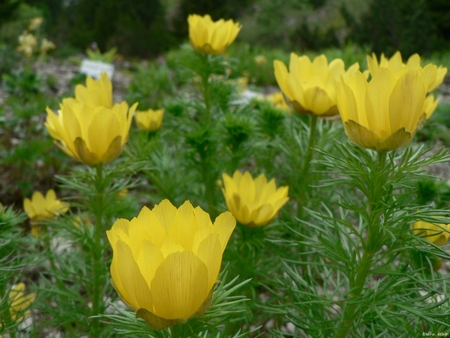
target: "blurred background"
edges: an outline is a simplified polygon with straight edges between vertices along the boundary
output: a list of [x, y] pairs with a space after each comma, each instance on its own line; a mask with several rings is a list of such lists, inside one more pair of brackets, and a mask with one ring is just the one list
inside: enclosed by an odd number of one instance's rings
[[222, 0], [135, 0], [131, 2], [119, 0], [0, 0], [0, 45], [17, 46], [17, 38], [26, 28], [31, 18], [42, 17], [44, 21], [43, 29], [46, 36], [59, 47], [51, 54], [57, 57], [66, 57], [85, 50], [95, 41], [102, 52], [117, 47], [118, 54], [126, 57], [151, 58], [177, 47], [187, 39], [187, 15], [192, 14], [210, 14], [214, 20], [231, 18], [242, 23], [243, 27], [238, 39], [243, 42], [289, 51], [320, 50], [326, 48], [357, 44], [377, 53], [391, 55], [398, 49], [406, 57], [418, 51], [423, 55], [449, 48], [450, 32], [450, 1], [446, 0]]

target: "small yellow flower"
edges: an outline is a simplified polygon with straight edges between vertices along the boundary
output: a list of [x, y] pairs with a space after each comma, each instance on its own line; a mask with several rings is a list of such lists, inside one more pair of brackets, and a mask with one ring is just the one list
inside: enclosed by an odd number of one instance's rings
[[[10, 305], [9, 309], [12, 321], [16, 322], [20, 322], [24, 319], [30, 315], [29, 308], [34, 301], [37, 294], [33, 293], [27, 295], [26, 296], [24, 292], [25, 288], [25, 283], [20, 283], [12, 286], [12, 287], [9, 293], [8, 300]], [[1, 302], [1, 296], [0, 299]]]
[[284, 96], [282, 92], [275, 92], [277, 93], [270, 94], [265, 97], [266, 99], [267, 100], [271, 102], [275, 107], [285, 111], [289, 111], [290, 109], [289, 105], [287, 104]]
[[32, 34], [31, 33], [23, 32], [18, 38], [19, 45], [17, 49], [19, 51], [23, 52], [27, 57], [31, 57], [33, 53], [37, 46], [37, 41], [36, 37]]
[[44, 197], [42, 193], [37, 191], [33, 193], [31, 200], [25, 197], [23, 206], [25, 211], [30, 219], [33, 221], [39, 221], [43, 219], [50, 219], [60, 214], [64, 213], [68, 211], [69, 204], [67, 202], [63, 202], [57, 199], [55, 191], [53, 189], [49, 189]]
[[413, 231], [415, 235], [421, 236], [433, 243], [439, 246], [443, 246], [449, 241], [450, 237], [450, 224], [437, 224], [439, 225], [428, 223], [429, 222], [418, 221], [413, 224]]
[[194, 14], [188, 16], [189, 32], [190, 44], [195, 50], [205, 54], [211, 54], [216, 55], [223, 54], [228, 46], [235, 40], [242, 26], [238, 23], [236, 23], [232, 20], [226, 20], [221, 19], [217, 21], [213, 21], [209, 15], [202, 16]]
[[65, 98], [56, 114], [47, 107], [47, 118], [45, 124], [50, 135], [56, 140], [56, 144], [68, 155], [85, 164], [92, 166], [108, 163], [120, 155], [128, 139], [129, 131], [137, 102], [129, 109], [127, 102], [112, 105], [112, 85], [107, 75], [103, 73], [100, 80], [87, 79], [87, 86], [78, 85], [75, 90], [76, 98]]
[[264, 55], [258, 55], [254, 57], [254, 62], [257, 64], [255, 65], [261, 66], [267, 63], [268, 62], [267, 59]]
[[289, 73], [284, 63], [278, 60], [274, 60], [275, 76], [277, 81], [282, 91], [290, 101], [295, 111], [301, 114], [309, 114], [321, 116], [329, 116], [339, 114], [336, 104], [336, 95], [333, 82], [341, 76], [352, 73], [360, 68], [357, 63], [351, 66], [346, 73], [344, 63], [342, 59], [335, 59], [329, 63], [325, 55], [317, 56], [312, 62], [308, 56], [299, 56], [291, 52], [289, 68]]
[[56, 47], [54, 43], [50, 41], [45, 38], [41, 40], [41, 43], [40, 50], [42, 54], [46, 54], [49, 50], [57, 48]]
[[30, 31], [35, 30], [39, 28], [43, 21], [43, 18], [39, 17], [34, 18], [30, 19], [29, 23], [29, 27], [28, 28]]
[[144, 206], [138, 216], [129, 221], [125, 219], [118, 219], [107, 233], [108, 238], [113, 250], [113, 257], [111, 265], [111, 273], [113, 284], [120, 297], [135, 312], [136, 316], [145, 320], [155, 329], [161, 329], [203, 314], [210, 306], [213, 287], [216, 282], [219, 273], [224, 250], [235, 226], [235, 218], [228, 212], [223, 213], [212, 223], [209, 215], [199, 207], [194, 208], [188, 200], [177, 209], [166, 199], [151, 210]]
[[263, 173], [254, 180], [249, 172], [242, 173], [237, 170], [231, 178], [228, 174], [223, 174], [224, 189], [222, 188], [228, 210], [233, 214], [237, 221], [250, 227], [259, 227], [264, 226], [270, 223], [276, 215], [281, 207], [288, 201], [288, 187], [284, 186], [277, 189], [276, 184], [274, 179], [268, 182], [265, 175]]
[[136, 112], [135, 117], [136, 123], [139, 129], [144, 131], [151, 132], [155, 131], [161, 128], [162, 123], [164, 114], [164, 109], [155, 110], [149, 109], [150, 110]]

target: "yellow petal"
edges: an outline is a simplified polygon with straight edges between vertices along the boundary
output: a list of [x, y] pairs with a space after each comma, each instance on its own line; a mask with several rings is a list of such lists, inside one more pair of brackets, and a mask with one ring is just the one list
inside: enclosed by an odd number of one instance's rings
[[154, 314], [165, 319], [188, 319], [198, 310], [206, 299], [210, 291], [208, 283], [208, 269], [204, 263], [190, 251], [172, 253], [168, 256], [160, 266], [157, 271], [151, 285], [152, 295], [154, 302]]

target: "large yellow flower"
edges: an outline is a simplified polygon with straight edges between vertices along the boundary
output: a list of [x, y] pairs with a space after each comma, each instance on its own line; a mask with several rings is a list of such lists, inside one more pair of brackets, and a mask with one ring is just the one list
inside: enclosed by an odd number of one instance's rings
[[425, 119], [425, 103], [427, 89], [419, 70], [408, 69], [397, 76], [391, 69], [381, 67], [377, 72], [373, 73], [369, 83], [364, 75], [359, 71], [345, 79], [341, 78], [337, 83], [336, 87], [338, 108], [349, 139], [361, 147], [381, 151], [394, 150], [409, 143], [414, 135], [421, 119]]
[[275, 76], [279, 86], [290, 102], [296, 112], [303, 114], [309, 114], [321, 116], [328, 116], [338, 114], [335, 89], [333, 85], [334, 81], [340, 77], [348, 73], [352, 73], [360, 68], [358, 64], [352, 65], [346, 72], [344, 63], [342, 59], [335, 59], [329, 63], [325, 55], [318, 56], [312, 61], [306, 56], [299, 56], [291, 52], [289, 68], [289, 71], [283, 62], [274, 59]]
[[80, 84], [76, 86], [75, 91], [75, 99], [88, 105], [92, 107], [103, 106], [109, 108], [113, 107], [112, 90], [112, 85], [111, 81], [106, 73], [101, 73], [100, 79], [96, 80], [90, 77], [86, 78], [86, 86]]
[[39, 221], [43, 219], [49, 219], [60, 214], [64, 213], [68, 211], [69, 204], [67, 202], [63, 202], [57, 199], [55, 191], [53, 189], [49, 189], [44, 197], [42, 193], [38, 191], [34, 192], [31, 199], [27, 198], [24, 199], [23, 207], [29, 218], [34, 221]]
[[[367, 55], [368, 70], [364, 72], [367, 76], [372, 75], [379, 71], [380, 68], [388, 68], [394, 75], [397, 78], [401, 77], [405, 72], [411, 69], [413, 70], [417, 70], [419, 75], [424, 83], [427, 93], [429, 93], [438, 87], [442, 83], [447, 72], [447, 68], [439, 66], [439, 67], [433, 64], [428, 64], [424, 67], [421, 67], [421, 59], [418, 54], [414, 54], [408, 59], [406, 63], [403, 63], [400, 52], [396, 52], [390, 59], [386, 58], [382, 53], [379, 63], [375, 54], [371, 56]], [[423, 111], [427, 120], [430, 117], [438, 105], [439, 100], [435, 98], [431, 93], [426, 98], [426, 100]]]
[[87, 79], [87, 86], [76, 86], [76, 97], [64, 99], [57, 113], [47, 108], [47, 118], [45, 124], [51, 136], [56, 140], [56, 144], [67, 154], [83, 163], [93, 166], [110, 162], [120, 155], [127, 140], [132, 119], [137, 103], [129, 109], [127, 103], [112, 104], [112, 85], [106, 74], [102, 74], [101, 80]]
[[371, 56], [367, 55], [368, 71], [369, 74], [373, 74], [381, 68], [389, 68], [397, 77], [400, 76], [409, 69], [418, 70], [421, 77], [425, 84], [427, 92], [428, 93], [434, 90], [442, 83], [447, 72], [447, 68], [443, 67], [438, 67], [433, 64], [428, 64], [422, 68], [421, 65], [421, 59], [419, 55], [415, 54], [410, 57], [406, 63], [403, 63], [401, 53], [397, 51], [390, 59], [386, 58], [382, 53], [379, 63], [375, 54]]
[[235, 40], [242, 26], [238, 23], [236, 23], [231, 19], [226, 21], [222, 19], [213, 22], [209, 15], [202, 16], [195, 14], [188, 16], [189, 32], [190, 43], [194, 49], [205, 54], [219, 55], [224, 53], [226, 48]]
[[[13, 285], [9, 293], [8, 299], [10, 306], [9, 310], [12, 321], [17, 322], [21, 322], [22, 320], [30, 315], [29, 306], [34, 302], [36, 295], [35, 293], [30, 293], [32, 294], [25, 295], [25, 283], [19, 283], [14, 285]], [[1, 296], [0, 299], [1, 302]]]
[[114, 286], [121, 298], [132, 310], [136, 311], [136, 316], [144, 319], [154, 328], [161, 329], [197, 316], [201, 316], [210, 306], [212, 290], [218, 276], [224, 250], [235, 226], [235, 219], [228, 211], [218, 216], [213, 224], [208, 214], [199, 207], [194, 208], [188, 200], [177, 209], [166, 199], [151, 210], [144, 206], [138, 216], [130, 221], [123, 219], [118, 219], [107, 233], [108, 238], [113, 250], [111, 273]]
[[154, 110], [150, 109], [149, 110], [136, 112], [135, 117], [136, 123], [139, 129], [144, 131], [151, 132], [158, 130], [162, 124], [164, 113], [163, 109]]
[[414, 234], [421, 236], [433, 243], [440, 246], [446, 245], [450, 238], [450, 224], [437, 224], [439, 225], [428, 223], [429, 222], [417, 221], [413, 225]]
[[264, 226], [270, 223], [276, 215], [281, 207], [288, 201], [288, 187], [283, 186], [277, 189], [274, 178], [268, 182], [266, 177], [263, 173], [254, 180], [249, 171], [243, 174], [239, 171], [236, 171], [231, 178], [228, 174], [223, 174], [223, 178], [224, 188], [222, 189], [228, 209], [239, 222], [250, 227], [257, 227]]

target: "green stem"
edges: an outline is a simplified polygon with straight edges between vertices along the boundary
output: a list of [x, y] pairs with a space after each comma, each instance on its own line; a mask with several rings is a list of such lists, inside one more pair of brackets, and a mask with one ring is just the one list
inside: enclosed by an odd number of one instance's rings
[[205, 65], [205, 71], [202, 75], [203, 97], [204, 102], [205, 106], [205, 117], [206, 125], [209, 125], [211, 122], [211, 110], [210, 85], [209, 78], [211, 74], [210, 71], [208, 55], [204, 55], [203, 58]]
[[298, 206], [297, 215], [299, 219], [302, 219], [304, 215], [303, 216], [304, 206], [306, 205], [308, 193], [309, 171], [312, 159], [314, 152], [314, 148], [316, 139], [317, 123], [318, 118], [317, 115], [311, 115], [310, 130], [308, 144], [305, 157], [304, 158], [303, 166], [300, 175], [299, 183], [298, 185], [299, 191]]
[[201, 156], [200, 163], [200, 169], [201, 173], [205, 186], [205, 197], [207, 201], [208, 207], [208, 212], [212, 218], [210, 219], [215, 219], [216, 215], [215, 204], [216, 206], [215, 195], [215, 184], [214, 177], [211, 177], [210, 167], [208, 163], [207, 159]]
[[[104, 271], [103, 260], [103, 235], [104, 231], [103, 216], [103, 212], [105, 205], [105, 196], [104, 198], [105, 185], [103, 169], [103, 165], [98, 165], [96, 169], [95, 185], [96, 191], [94, 206], [95, 220], [96, 218], [94, 233], [94, 238], [92, 250], [93, 266], [93, 278], [92, 303], [92, 315], [97, 315], [103, 312], [102, 309], [102, 291], [104, 283], [105, 283], [103, 269]], [[100, 327], [99, 319], [95, 317], [92, 321], [92, 337], [97, 337], [99, 333]]]
[[182, 338], [186, 337], [186, 334], [184, 332], [183, 324], [176, 324], [171, 327], [170, 328], [170, 337], [173, 338]]
[[369, 183], [373, 186], [371, 196], [367, 196], [369, 208], [368, 225], [366, 229], [366, 240], [362, 247], [364, 251], [353, 279], [351, 279], [349, 285], [352, 292], [344, 309], [343, 318], [335, 334], [334, 338], [345, 338], [350, 331], [354, 320], [357, 316], [357, 309], [362, 292], [363, 292], [366, 281], [370, 274], [370, 270], [372, 266], [374, 256], [379, 249], [379, 244], [380, 216], [380, 211], [378, 206], [383, 196], [383, 189], [386, 183], [387, 177], [383, 175], [378, 176], [378, 173], [382, 173], [386, 165], [386, 157], [387, 153], [384, 151], [378, 153], [378, 170], [374, 170], [373, 176], [371, 176], [372, 182]]

